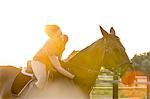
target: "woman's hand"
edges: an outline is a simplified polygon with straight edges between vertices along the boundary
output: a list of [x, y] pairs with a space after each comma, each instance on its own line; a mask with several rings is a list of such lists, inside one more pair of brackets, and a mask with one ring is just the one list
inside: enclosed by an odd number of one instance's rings
[[72, 74], [71, 80], [72, 79], [76, 78], [74, 77], [76, 76]]

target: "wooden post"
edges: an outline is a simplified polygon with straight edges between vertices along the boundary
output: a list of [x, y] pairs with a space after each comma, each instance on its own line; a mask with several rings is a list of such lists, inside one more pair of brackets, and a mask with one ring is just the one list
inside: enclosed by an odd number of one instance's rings
[[[147, 84], [147, 99], [150, 99], [150, 84]], [[147, 82], [150, 82], [150, 74], [147, 74]]]
[[114, 82], [113, 85], [113, 99], [118, 99], [118, 82], [117, 84], [118, 78], [118, 71], [114, 71], [114, 73], [113, 80], [117, 82]]

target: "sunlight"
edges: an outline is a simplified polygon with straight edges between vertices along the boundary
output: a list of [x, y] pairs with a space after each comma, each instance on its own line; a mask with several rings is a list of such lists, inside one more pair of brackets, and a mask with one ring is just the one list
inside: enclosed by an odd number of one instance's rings
[[[63, 32], [69, 36], [69, 41], [66, 47], [66, 51], [64, 53], [63, 58], [65, 58], [74, 50], [80, 50], [84, 48], [93, 42], [101, 37], [98, 25], [102, 25], [106, 28], [113, 26], [115, 28], [118, 35], [121, 39], [123, 44], [124, 45], [129, 56], [131, 59], [135, 53], [145, 52], [150, 50], [149, 46], [147, 46], [146, 42], [150, 42], [149, 36], [149, 15], [145, 12], [148, 11], [149, 6], [147, 2], [136, 1], [136, 3], [133, 10], [132, 4], [135, 4], [134, 0], [132, 1], [128, 0], [123, 2], [116, 0], [118, 2], [111, 1], [107, 2], [107, 0], [102, 2], [98, 0], [94, 1], [90, 0], [91, 1], [79, 1], [79, 0], [71, 2], [67, 0], [63, 1], [59, 1], [57, 0], [52, 2], [48, 0], [44, 1], [40, 0], [38, 2], [34, 0], [32, 1], [22, 1], [14, 0], [9, 2], [9, 4], [5, 1], [0, 1], [0, 9], [1, 13], [0, 20], [0, 43], [1, 47], [0, 54], [1, 55], [0, 60], [0, 65], [6, 65], [25, 66], [27, 60], [31, 59], [47, 39], [47, 38], [43, 31], [43, 27], [47, 24], [58, 24], [61, 28]], [[109, 6], [112, 10], [108, 9], [102, 10], [106, 7], [105, 5]], [[83, 9], [82, 3], [86, 3], [86, 4]], [[91, 4], [95, 5], [91, 9]], [[139, 8], [142, 4], [146, 5]], [[139, 14], [140, 11], [143, 14]], [[139, 25], [143, 23], [145, 25]], [[128, 6], [126, 9], [126, 4]], [[78, 5], [78, 7], [75, 6]]]

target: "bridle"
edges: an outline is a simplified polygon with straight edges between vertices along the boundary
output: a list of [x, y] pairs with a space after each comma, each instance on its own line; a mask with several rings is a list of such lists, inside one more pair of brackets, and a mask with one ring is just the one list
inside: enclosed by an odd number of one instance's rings
[[[118, 68], [112, 68], [114, 72], [119, 72], [120, 69], [125, 68], [125, 70], [123, 71], [125, 71], [130, 68], [130, 69], [134, 71], [134, 68], [130, 65], [133, 63], [129, 60], [125, 61], [117, 66], [116, 67]], [[104, 59], [104, 57], [107, 52], [107, 51], [111, 50], [112, 53], [114, 53], [114, 51], [113, 52], [111, 47], [110, 49], [107, 44], [108, 43], [104, 37], [104, 44], [105, 42], [104, 47], [106, 49], [103, 56], [103, 61]], [[122, 45], [121, 49], [125, 49], [124, 48]], [[118, 73], [118, 76], [120, 76], [122, 75]], [[120, 47], [119, 45], [118, 47]], [[116, 54], [114, 54], [114, 55], [115, 55]], [[128, 64], [129, 64], [129, 65], [128, 66]], [[123, 67], [124, 66], [126, 67]], [[123, 48], [122, 48], [122, 47], [123, 47]]]
[[[113, 70], [119, 70], [121, 68], [126, 68], [125, 71], [129, 68], [133, 69], [131, 70], [135, 69], [131, 66], [127, 64], [133, 64], [129, 61], [126, 61], [122, 63], [117, 66], [116, 67], [118, 68], [113, 68]], [[77, 64], [77, 67], [85, 71], [88, 71], [90, 73], [99, 73], [101, 71], [99, 70], [95, 70], [87, 68], [84, 67], [80, 65], [79, 67]], [[102, 60], [103, 62], [106, 52], [109, 48], [106, 47], [106, 43], [107, 43], [105, 39], [104, 42], [105, 43], [104, 46], [105, 49]], [[127, 67], [122, 67], [125, 65]], [[118, 75], [120, 76], [119, 73]], [[114, 53], [114, 52], [113, 51], [113, 53]], [[102, 64], [102, 66], [103, 66], [103, 65]]]
[[[134, 71], [134, 68], [132, 66], [133, 63], [129, 61], [127, 61], [119, 65], [118, 66], [118, 71], [121, 67], [121, 69], [124, 68], [126, 69], [123, 71], [127, 71], [127, 69], [130, 69]], [[121, 76], [121, 74], [119, 74], [117, 75]], [[124, 66], [126, 67], [123, 67]]]

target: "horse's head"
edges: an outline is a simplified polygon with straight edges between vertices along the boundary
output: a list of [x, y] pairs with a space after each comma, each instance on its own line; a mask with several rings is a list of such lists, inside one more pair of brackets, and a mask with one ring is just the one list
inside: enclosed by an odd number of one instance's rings
[[120, 75], [122, 79], [122, 81], [124, 84], [128, 84], [129, 85], [133, 83], [135, 78], [135, 74], [134, 69], [125, 51], [125, 49], [121, 42], [120, 43], [120, 38], [117, 36], [116, 35], [115, 30], [111, 26], [110, 33], [106, 32], [100, 25], [100, 29], [102, 33], [103, 37], [102, 40], [103, 38], [104, 48], [105, 50], [103, 56], [103, 61], [102, 65], [103, 65], [107, 68], [113, 71], [117, 71]]
[[[131, 84], [134, 80], [134, 76], [136, 75], [131, 75], [135, 73], [134, 72], [130, 72], [128, 71], [133, 71], [132, 64], [131, 66], [130, 61], [125, 51], [125, 49], [121, 43], [119, 39], [120, 38], [116, 36], [115, 31], [112, 27], [110, 30], [110, 33], [106, 32], [102, 27], [100, 27], [103, 37], [100, 39], [99, 39], [87, 47], [83, 49], [77, 53], [73, 54], [74, 52], [70, 55], [67, 61], [63, 64], [61, 65], [63, 66], [72, 73], [75, 74], [76, 78], [75, 76], [76, 79], [74, 80], [77, 85], [86, 92], [90, 92], [100, 71], [101, 67], [102, 66], [103, 66], [114, 72], [118, 71], [118, 75], [120, 72], [121, 77], [125, 79], [122, 79], [122, 80], [124, 84]], [[129, 78], [131, 79], [128, 79]]]

